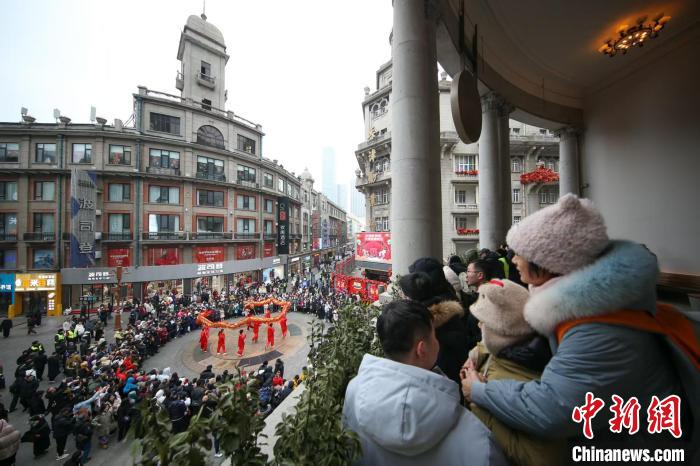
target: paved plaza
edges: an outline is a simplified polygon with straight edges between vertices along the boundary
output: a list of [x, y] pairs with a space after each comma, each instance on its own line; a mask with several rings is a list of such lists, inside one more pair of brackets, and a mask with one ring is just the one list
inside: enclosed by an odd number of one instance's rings
[[[287, 315], [289, 332], [286, 339], [281, 339], [280, 327], [276, 325], [275, 346], [272, 350], [265, 350], [265, 329], [261, 327], [259, 343], [251, 345], [252, 330], [247, 331], [248, 338], [243, 358], [236, 358], [237, 330], [226, 330], [227, 356], [220, 356], [210, 353], [203, 353], [199, 347], [199, 329], [169, 342], [154, 356], [146, 360], [144, 369], [149, 372], [152, 368], [162, 369], [168, 366], [181, 377], [193, 379], [210, 363], [217, 375], [227, 369], [231, 372], [240, 364], [248, 370], [257, 368], [263, 359], [268, 359], [273, 365], [275, 357], [281, 357], [285, 364], [285, 374], [287, 378], [299, 373], [306, 362], [309, 347], [306, 338], [310, 331], [310, 322], [315, 318], [311, 315], [291, 312]], [[0, 338], [0, 362], [3, 366], [8, 388], [0, 392], [1, 400], [9, 410], [10, 399], [9, 386], [14, 380], [17, 359], [23, 350], [29, 348], [34, 340], [41, 341], [48, 354], [54, 349], [53, 338], [64, 319], [59, 317], [43, 318], [41, 327], [36, 327], [37, 335], [27, 335], [26, 319], [20, 318], [14, 319], [15, 325], [9, 338]], [[110, 440], [110, 447], [105, 450], [99, 449], [97, 437], [93, 436], [92, 458], [89, 465], [131, 465], [131, 455], [129, 442], [116, 444], [116, 432]], [[56, 454], [55, 443], [52, 437], [49, 452], [37, 460], [33, 458], [32, 445], [26, 442], [21, 445], [16, 457], [18, 465], [48, 465], [63, 464], [55, 461]], [[10, 422], [21, 434], [29, 429], [29, 417], [18, 404], [17, 410], [10, 414]], [[108, 342], [113, 342], [114, 328], [111, 320], [104, 335]], [[216, 350], [216, 330], [211, 329], [209, 343], [210, 351]], [[45, 391], [50, 385], [45, 372], [39, 389]], [[67, 444], [67, 452], [75, 451], [74, 438], [71, 434]], [[220, 464], [221, 460], [214, 458], [212, 450], [211, 465]], [[62, 378], [61, 374], [54, 385]]]

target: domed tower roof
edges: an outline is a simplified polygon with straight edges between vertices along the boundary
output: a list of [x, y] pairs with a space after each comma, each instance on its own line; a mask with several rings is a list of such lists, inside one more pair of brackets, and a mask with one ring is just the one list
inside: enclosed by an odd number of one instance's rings
[[219, 29], [201, 17], [196, 15], [192, 15], [188, 17], [185, 28], [188, 28], [216, 42], [225, 47], [225, 43], [223, 35]]
[[304, 170], [300, 175], [302, 180], [305, 181], [311, 181], [313, 184], [313, 178], [307, 167], [306, 166]]

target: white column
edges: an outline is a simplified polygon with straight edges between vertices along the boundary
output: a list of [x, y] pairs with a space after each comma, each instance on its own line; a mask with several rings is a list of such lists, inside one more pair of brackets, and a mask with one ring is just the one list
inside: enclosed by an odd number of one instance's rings
[[578, 136], [580, 131], [574, 127], [565, 127], [558, 131], [557, 135], [560, 139], [559, 148], [559, 196], [569, 193], [573, 193], [580, 196], [579, 165]]
[[498, 232], [498, 240], [497, 247], [504, 242], [507, 233], [512, 223], [512, 196], [511, 177], [510, 144], [509, 115], [513, 110], [513, 106], [506, 102], [501, 100], [497, 108], [499, 152], [500, 178], [501, 216], [500, 229]]
[[508, 125], [508, 112], [504, 112], [504, 101], [496, 94], [492, 92], [482, 97], [482, 129], [479, 141], [479, 235], [480, 248], [496, 249], [505, 237], [505, 219], [506, 211], [504, 199], [504, 172], [503, 167], [504, 151], [508, 152], [509, 140], [503, 141], [504, 117], [506, 132]]
[[409, 265], [418, 258], [428, 256], [440, 259], [442, 231], [441, 218], [438, 87], [436, 57], [436, 36], [437, 12], [432, 0], [393, 0], [393, 33], [392, 44], [393, 76], [391, 109], [392, 127], [392, 200], [391, 219], [392, 241], [392, 267], [394, 275], [407, 273]]

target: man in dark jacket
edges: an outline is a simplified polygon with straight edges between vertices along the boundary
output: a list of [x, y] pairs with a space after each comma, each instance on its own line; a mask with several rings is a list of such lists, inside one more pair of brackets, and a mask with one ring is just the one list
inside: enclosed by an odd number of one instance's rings
[[47, 361], [47, 355], [42, 351], [35, 354], [33, 362], [34, 366], [34, 370], [36, 371], [38, 381], [42, 381], [45, 368]]
[[25, 410], [29, 408], [30, 401], [34, 395], [38, 388], [39, 383], [35, 376], [35, 371], [31, 370], [27, 371], [25, 377], [20, 381], [19, 390], [19, 397], [20, 403], [24, 408]]
[[21, 441], [24, 442], [29, 442], [33, 443], [33, 449], [34, 457], [38, 458], [46, 453], [50, 445], [50, 428], [43, 415], [35, 415], [30, 420], [30, 430], [23, 435]]
[[74, 420], [69, 408], [63, 408], [57, 415], [52, 416], [52, 426], [53, 436], [56, 442], [56, 447], [57, 455], [56, 460], [59, 461], [68, 458], [69, 454], [65, 453], [65, 447], [68, 437], [72, 432], [74, 428]]
[[199, 379], [204, 382], [205, 382], [214, 377], [215, 377], [215, 375], [212, 370], [212, 365], [208, 365], [205, 370], [200, 373]]
[[60, 372], [60, 364], [58, 354], [54, 353], [47, 358], [48, 370], [48, 377], [50, 382], [53, 382]]
[[0, 324], [0, 328], [2, 329], [3, 337], [7, 339], [10, 335], [10, 331], [13, 327], [13, 323], [11, 319], [7, 318], [5, 318]]
[[172, 433], [175, 434], [186, 431], [188, 424], [188, 420], [187, 416], [188, 408], [183, 399], [172, 393], [170, 402], [167, 405], [167, 411], [172, 424]]

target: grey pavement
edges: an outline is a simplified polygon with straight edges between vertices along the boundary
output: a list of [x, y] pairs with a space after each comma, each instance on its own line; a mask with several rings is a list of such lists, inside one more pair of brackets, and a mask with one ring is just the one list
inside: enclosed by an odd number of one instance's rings
[[[8, 339], [0, 337], [0, 363], [3, 367], [8, 389], [0, 391], [0, 399], [9, 410], [11, 398], [9, 387], [14, 380], [14, 372], [17, 366], [16, 360], [24, 350], [29, 348], [34, 340], [42, 342], [48, 355], [54, 350], [53, 338], [65, 319], [61, 317], [44, 317], [40, 327], [35, 327], [37, 335], [27, 335], [26, 318], [14, 318], [15, 325]], [[204, 367], [197, 371], [193, 370], [192, 364], [186, 364], [182, 361], [192, 360], [192, 353], [199, 351], [198, 346], [199, 331], [195, 331], [168, 343], [155, 355], [145, 361], [144, 367], [147, 371], [153, 368], [162, 369], [168, 366], [181, 377], [194, 378]], [[288, 316], [289, 326], [295, 325], [301, 329], [303, 334], [297, 343], [280, 349], [285, 366], [285, 375], [289, 377], [301, 372], [301, 368], [306, 364], [309, 346], [300, 340], [310, 332], [308, 323], [313, 319], [312, 315], [290, 312]], [[87, 464], [97, 466], [120, 465], [132, 465], [131, 446], [128, 442], [116, 444], [116, 433], [110, 440], [109, 448], [105, 450], [99, 448], [97, 438], [93, 436], [92, 460]], [[39, 459], [33, 459], [31, 443], [22, 443], [16, 458], [16, 465], [32, 465], [43, 466], [63, 464], [55, 460], [56, 454], [55, 442], [52, 436], [49, 452]], [[18, 404], [17, 410], [9, 415], [9, 421], [21, 434], [29, 429], [29, 417]], [[109, 342], [113, 341], [114, 329], [113, 320], [110, 320], [104, 336]], [[70, 436], [65, 449], [70, 453], [75, 450], [74, 437]], [[38, 389], [45, 391], [50, 385], [45, 371], [43, 380]], [[210, 464], [217, 465], [223, 460], [214, 458], [212, 451]], [[62, 379], [62, 374], [57, 378], [57, 382]]]

